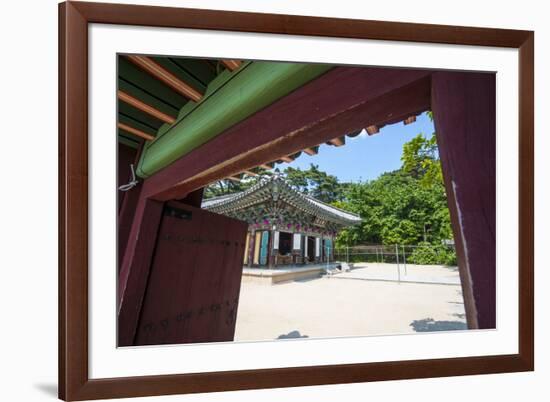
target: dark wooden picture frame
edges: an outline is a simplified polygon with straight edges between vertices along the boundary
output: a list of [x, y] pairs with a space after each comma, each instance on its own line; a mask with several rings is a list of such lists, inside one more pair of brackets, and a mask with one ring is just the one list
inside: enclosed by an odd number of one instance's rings
[[[526, 31], [295, 16], [129, 5], [67, 2], [59, 6], [59, 397], [65, 400], [78, 400], [283, 387], [510, 372], [534, 370], [534, 250], [534, 32]], [[519, 262], [519, 337], [518, 354], [407, 361], [301, 367], [100, 379], [90, 379], [88, 373], [88, 25], [92, 23], [234, 31], [397, 41], [502, 47], [519, 49]], [[197, 174], [219, 163], [214, 160], [208, 165], [191, 166], [198, 176], [190, 181], [194, 187], [184, 188], [164, 185], [170, 180], [167, 174], [157, 180], [157, 191], [150, 207], [155, 210], [155, 201], [164, 202], [205, 185]], [[218, 167], [220, 171], [234, 167], [226, 165]], [[493, 323], [489, 322], [479, 327], [490, 328]], [[445, 76], [435, 77], [441, 83]], [[259, 154], [257, 162], [267, 155]], [[281, 148], [291, 146], [282, 142]], [[430, 83], [432, 92], [436, 84]], [[478, 311], [480, 318], [485, 313]]]

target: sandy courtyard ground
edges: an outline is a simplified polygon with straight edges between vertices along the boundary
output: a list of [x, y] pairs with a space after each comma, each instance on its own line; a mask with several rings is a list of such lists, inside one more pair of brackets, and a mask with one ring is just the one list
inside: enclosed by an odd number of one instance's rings
[[305, 337], [361, 336], [466, 329], [463, 298], [456, 268], [438, 267], [407, 266], [407, 276], [402, 266], [401, 283], [397, 283], [397, 270], [394, 264], [370, 264], [357, 269], [329, 277], [271, 285], [248, 282], [242, 282], [235, 337], [235, 341], [256, 340], [266, 340]]

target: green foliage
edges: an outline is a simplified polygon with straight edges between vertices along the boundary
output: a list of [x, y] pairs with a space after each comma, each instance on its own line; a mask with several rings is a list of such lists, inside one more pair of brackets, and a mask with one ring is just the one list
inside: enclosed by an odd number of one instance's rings
[[226, 179], [227, 180], [221, 180], [210, 185], [206, 187], [204, 197], [206, 199], [224, 195], [229, 194], [240, 192], [245, 190], [249, 188], [255, 184], [263, 177], [272, 175], [272, 173], [265, 171], [261, 175], [249, 177], [249, 176], [242, 178], [240, 182]]
[[428, 265], [434, 264], [455, 265], [457, 264], [455, 251], [442, 245], [435, 245], [425, 242], [419, 243], [419, 245], [408, 258], [408, 262], [415, 264]]
[[284, 172], [287, 181], [302, 192], [311, 196], [323, 202], [330, 203], [340, 200], [342, 196], [342, 184], [338, 182], [338, 178], [325, 172], [319, 170], [318, 165], [311, 164], [309, 170], [302, 170], [298, 168], [287, 167]]
[[[363, 183], [347, 184], [342, 202], [334, 203], [338, 207], [358, 213], [362, 218], [362, 224], [342, 230], [336, 240], [337, 247], [352, 246], [358, 244], [392, 244], [415, 245], [425, 242], [439, 248], [443, 240], [452, 239], [452, 234], [449, 214], [435, 135], [427, 139], [420, 134], [403, 146], [402, 167], [397, 171], [385, 173], [375, 180]], [[430, 257], [428, 247], [420, 248], [415, 257], [424, 263], [435, 261], [442, 263], [453, 261], [457, 256], [445, 254], [446, 250], [432, 251], [438, 255]]]
[[[284, 170], [283, 174], [289, 183], [300, 191], [326, 203], [332, 203], [342, 199], [343, 189], [348, 185], [345, 183], [339, 183], [338, 178], [323, 171], [319, 170], [318, 165], [311, 164], [309, 169], [305, 170], [289, 167]], [[226, 180], [222, 180], [214, 183], [206, 188], [204, 199], [243, 191], [249, 188], [258, 182], [262, 177], [271, 176], [273, 173], [266, 171], [259, 176], [245, 177], [240, 181]], [[278, 168], [274, 172], [279, 173]]]
[[422, 186], [429, 187], [436, 185], [443, 182], [443, 178], [436, 140], [435, 133], [428, 139], [420, 134], [404, 145], [402, 157], [402, 170], [416, 179], [419, 179]]

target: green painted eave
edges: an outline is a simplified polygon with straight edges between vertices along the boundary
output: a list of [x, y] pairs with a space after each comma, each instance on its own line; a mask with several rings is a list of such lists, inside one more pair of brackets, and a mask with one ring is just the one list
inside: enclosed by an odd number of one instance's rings
[[165, 125], [160, 128], [155, 140], [146, 144], [138, 166], [137, 173], [142, 178], [149, 177], [191, 151], [220, 134], [224, 131], [332, 68], [332, 65], [271, 62], [248, 62], [232, 73], [227, 71], [220, 75], [210, 84], [204, 97], [198, 104], [189, 101], [179, 112], [177, 121], [171, 125]]

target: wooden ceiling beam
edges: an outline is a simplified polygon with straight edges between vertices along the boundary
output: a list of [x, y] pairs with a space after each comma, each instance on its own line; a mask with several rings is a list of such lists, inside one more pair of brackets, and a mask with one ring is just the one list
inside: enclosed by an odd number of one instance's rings
[[119, 90], [117, 91], [118, 99], [134, 107], [139, 110], [152, 116], [159, 120], [169, 124], [172, 124], [177, 120], [173, 117], [168, 115], [153, 107], [130, 95], [123, 91]]
[[309, 148], [302, 149], [304, 150], [302, 151], [311, 156], [316, 155], [318, 152], [316, 148], [315, 147], [311, 147]]
[[329, 140], [329, 142], [332, 146], [333, 145], [337, 147], [345, 145], [345, 136], [342, 136]]
[[237, 69], [241, 66], [242, 62], [237, 60], [221, 60], [221, 62], [229, 71], [233, 71]]
[[249, 170], [244, 170], [246, 171], [241, 172], [250, 176], [259, 176], [259, 174], [253, 171]]
[[242, 180], [238, 177], [233, 176], [229, 176], [224, 179], [234, 181], [240, 182]]
[[145, 56], [128, 55], [127, 58], [132, 62], [143, 70], [164, 83], [185, 97], [195, 102], [199, 102], [203, 96], [200, 92], [195, 89], [188, 84], [181, 80], [170, 72], [150, 58]]
[[155, 139], [155, 137], [138, 129], [132, 127], [128, 125], [122, 123], [118, 123], [117, 126], [120, 129], [137, 136], [144, 139], [148, 141], [151, 141]]
[[380, 131], [379, 130], [378, 126], [374, 125], [372, 125], [366, 128], [367, 133], [369, 136], [372, 135], [376, 134]]
[[269, 164], [260, 164], [262, 165], [258, 165], [258, 169], [259, 168], [266, 170], [269, 170], [274, 169], [272, 168], [274, 167]]

